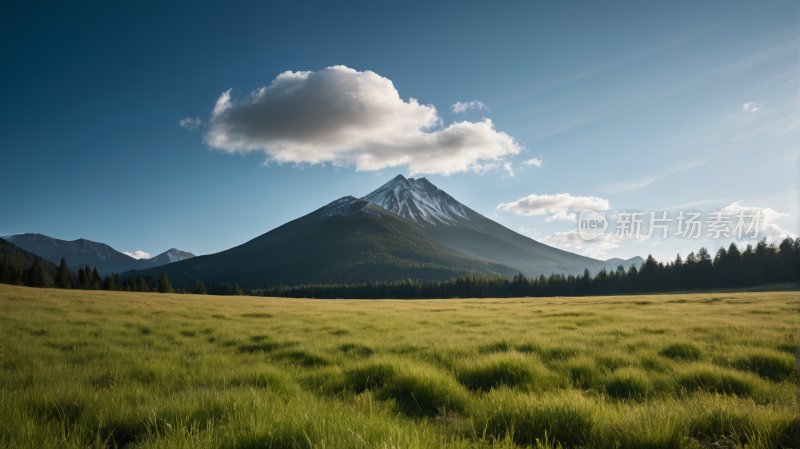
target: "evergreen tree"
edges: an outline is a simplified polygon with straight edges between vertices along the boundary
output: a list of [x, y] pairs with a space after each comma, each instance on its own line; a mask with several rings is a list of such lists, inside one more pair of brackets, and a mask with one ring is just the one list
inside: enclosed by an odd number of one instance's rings
[[207, 289], [205, 285], [199, 280], [197, 280], [196, 286], [194, 291], [193, 292], [194, 294], [198, 294], [203, 295], [207, 294]]
[[174, 290], [167, 276], [166, 271], [163, 271], [161, 275], [160, 279], [158, 283], [158, 289], [159, 293], [174, 293]]
[[49, 286], [51, 282], [51, 279], [44, 269], [38, 257], [33, 262], [32, 266], [23, 272], [23, 283], [28, 286], [41, 288]]
[[152, 291], [146, 279], [142, 277], [143, 278], [139, 278], [138, 285], [138, 291], [144, 292], [148, 292], [148, 293]]
[[71, 287], [70, 271], [66, 262], [64, 258], [62, 258], [56, 274], [55, 286], [59, 288], [66, 289], [72, 288]]
[[85, 273], [83, 268], [79, 268], [77, 275], [77, 278], [78, 288], [85, 288], [86, 282], [86, 278]]

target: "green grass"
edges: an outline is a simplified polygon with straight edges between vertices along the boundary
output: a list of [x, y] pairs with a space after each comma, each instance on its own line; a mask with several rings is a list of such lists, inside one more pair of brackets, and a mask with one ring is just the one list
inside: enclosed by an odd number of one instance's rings
[[795, 355], [797, 292], [738, 292], [618, 297], [409, 301], [304, 300], [35, 289], [0, 285], [0, 447], [271, 448], [443, 448], [707, 448], [711, 447], [768, 448], [793, 447]]

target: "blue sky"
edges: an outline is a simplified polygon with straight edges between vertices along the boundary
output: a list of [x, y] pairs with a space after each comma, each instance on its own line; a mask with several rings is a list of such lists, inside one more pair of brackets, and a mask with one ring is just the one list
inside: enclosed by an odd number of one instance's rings
[[[576, 212], [557, 200], [547, 211], [498, 208], [533, 195], [541, 202], [560, 194], [606, 201], [609, 215], [622, 209], [651, 210], [690, 208], [708, 210], [732, 206], [763, 209], [770, 217], [769, 238], [798, 234], [798, 42], [800, 13], [797, 2], [706, 2], [437, 3], [240, 3], [211, 6], [191, 2], [170, 4], [14, 5], [0, 20], [3, 48], [4, 107], [0, 113], [1, 187], [7, 194], [0, 222], [0, 235], [35, 232], [66, 240], [88, 238], [127, 252], [142, 251], [155, 255], [172, 247], [205, 255], [233, 247], [345, 195], [364, 196], [397, 174], [424, 176], [471, 208], [515, 230], [565, 249], [601, 258], [652, 254], [663, 260], [716, 242], [665, 240], [577, 244], [564, 238], [576, 225], [556, 217]], [[320, 89], [371, 74], [376, 87], [389, 80], [399, 96], [387, 108], [410, 117], [403, 126], [383, 122], [354, 137], [321, 135], [303, 141], [321, 128], [302, 120], [288, 125], [301, 127], [278, 152], [274, 133], [231, 131], [268, 114], [292, 120], [279, 106], [247, 115], [257, 89], [279, 84], [277, 77], [286, 72], [314, 72], [308, 80], [327, 78]], [[446, 142], [450, 132], [486, 139], [481, 151]], [[231, 97], [226, 112], [215, 119], [214, 110], [225, 92]], [[363, 136], [372, 131], [399, 136], [388, 143]], [[474, 102], [473, 107], [456, 113], [453, 104]], [[236, 146], [213, 138], [240, 138]]]

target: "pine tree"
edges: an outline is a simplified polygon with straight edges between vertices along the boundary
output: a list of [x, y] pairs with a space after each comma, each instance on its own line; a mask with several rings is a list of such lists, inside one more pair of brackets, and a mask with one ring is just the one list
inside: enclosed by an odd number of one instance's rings
[[163, 271], [160, 278], [158, 288], [159, 293], [174, 293], [174, 290], [167, 276], [166, 271]]
[[207, 294], [207, 289], [205, 285], [199, 280], [198, 280], [194, 291], [193, 292], [194, 294], [198, 294], [203, 295]]
[[86, 278], [85, 273], [83, 268], [79, 268], [77, 275], [77, 279], [78, 287], [81, 288], [85, 288], [86, 280]]
[[57, 272], [55, 282], [57, 288], [67, 289], [71, 288], [70, 271], [66, 262], [64, 258], [62, 258], [59, 266]]

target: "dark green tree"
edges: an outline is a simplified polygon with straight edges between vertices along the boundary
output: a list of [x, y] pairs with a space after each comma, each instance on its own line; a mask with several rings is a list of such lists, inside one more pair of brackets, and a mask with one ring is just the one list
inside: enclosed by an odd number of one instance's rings
[[198, 294], [203, 295], [207, 294], [207, 289], [205, 285], [199, 280], [198, 280], [196, 284], [195, 288], [193, 292], [194, 294]]
[[66, 262], [63, 257], [57, 270], [55, 281], [55, 286], [58, 288], [68, 289], [72, 287], [71, 286], [70, 271]]
[[174, 290], [167, 276], [166, 271], [163, 271], [160, 278], [158, 282], [158, 289], [159, 293], [174, 293]]

